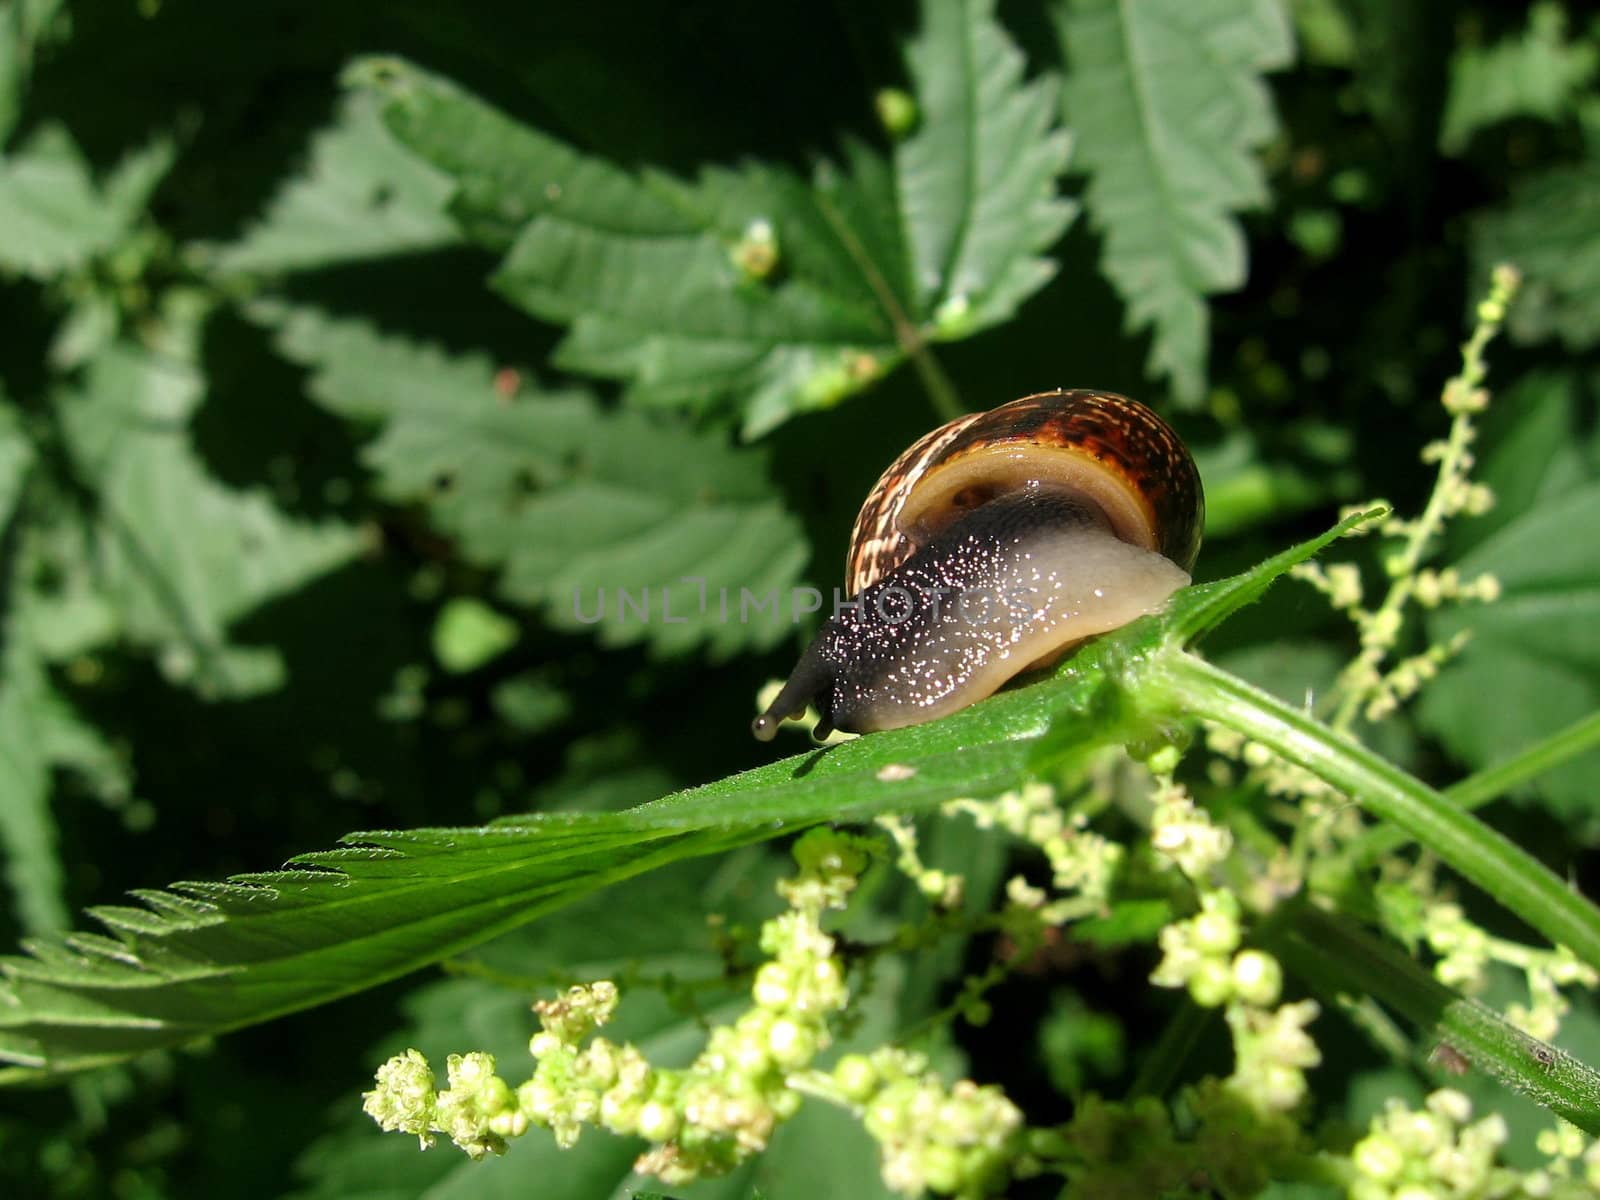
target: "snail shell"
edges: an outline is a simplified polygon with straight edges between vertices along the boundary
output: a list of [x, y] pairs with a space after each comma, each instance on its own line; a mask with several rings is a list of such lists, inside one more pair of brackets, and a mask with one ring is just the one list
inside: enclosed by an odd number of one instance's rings
[[1076, 390], [1036, 394], [950, 422], [913, 443], [880, 477], [856, 518], [845, 571], [852, 600], [824, 624], [776, 700], [752, 727], [758, 739], [770, 740], [782, 718], [800, 714], [813, 699], [822, 711], [818, 737], [833, 727], [861, 733], [931, 720], [983, 698], [1023, 671], [1049, 665], [1084, 638], [1106, 632], [1156, 609], [1188, 581], [1203, 527], [1203, 492], [1192, 458], [1171, 428], [1142, 403], [1111, 393]]

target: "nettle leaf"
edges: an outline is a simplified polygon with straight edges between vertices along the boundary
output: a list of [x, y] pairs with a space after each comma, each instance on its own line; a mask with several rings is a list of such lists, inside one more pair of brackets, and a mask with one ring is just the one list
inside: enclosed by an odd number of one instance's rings
[[[366, 324], [301, 310], [266, 317], [280, 322], [276, 342], [286, 356], [315, 370], [309, 394], [343, 416], [382, 424], [365, 457], [387, 499], [424, 503], [437, 527], [456, 539], [467, 559], [501, 569], [500, 592], [512, 601], [538, 607], [557, 629], [596, 631], [606, 645], [647, 641], [661, 653], [680, 653], [702, 645], [715, 657], [773, 644], [792, 633], [793, 588], [809, 555], [801, 528], [770, 483], [764, 453], [732, 446], [722, 435], [692, 431], [669, 415], [604, 410], [583, 391], [545, 391], [480, 356], [455, 357], [378, 332]], [[745, 594], [777, 601], [759, 611], [741, 602]]]
[[[1479, 768], [1521, 751], [1566, 724], [1600, 708], [1600, 541], [1573, 532], [1600, 529], [1600, 482], [1589, 482], [1560, 496], [1543, 497], [1454, 564], [1466, 580], [1491, 571], [1501, 583], [1502, 596], [1492, 604], [1440, 608], [1427, 617], [1429, 640], [1444, 641], [1465, 630], [1471, 636], [1459, 658], [1421, 698], [1418, 717], [1464, 762]], [[1539, 791], [1562, 816], [1593, 819], [1596, 755], [1588, 754], [1554, 769], [1536, 783]]]
[[1511, 117], [1526, 116], [1555, 121], [1571, 113], [1595, 74], [1600, 52], [1588, 41], [1568, 42], [1568, 18], [1559, 3], [1537, 3], [1531, 8], [1525, 32], [1488, 46], [1468, 45], [1458, 48], [1451, 59], [1450, 84], [1439, 140], [1441, 150], [1449, 154], [1460, 154], [1478, 131]]
[[66, 0], [23, 0], [0, 7], [0, 142], [10, 135], [19, 120], [23, 100], [33, 69], [33, 61], [41, 44], [59, 36], [65, 22], [60, 19]]
[[1513, 186], [1509, 204], [1478, 219], [1472, 231], [1474, 269], [1484, 279], [1499, 262], [1510, 262], [1521, 269], [1526, 279], [1506, 320], [1509, 332], [1519, 341], [1532, 343], [1558, 337], [1568, 349], [1581, 350], [1600, 342], [1600, 241], [1593, 234], [1600, 217], [1600, 154], [1592, 153], [1585, 160], [1524, 178]]
[[106, 796], [125, 797], [128, 784], [123, 766], [94, 729], [80, 720], [71, 704], [53, 687], [43, 649], [33, 634], [42, 611], [56, 598], [36, 590], [33, 579], [38, 563], [36, 531], [30, 527], [31, 505], [24, 496], [35, 458], [11, 408], [0, 408], [0, 579], [4, 580], [4, 610], [0, 614], [0, 847], [19, 925], [31, 933], [65, 929], [70, 924], [63, 898], [63, 871], [57, 851], [57, 829], [50, 805], [54, 768], [76, 769]]
[[0, 159], [0, 268], [43, 279], [80, 266], [115, 246], [132, 227], [175, 157], [171, 142], [159, 139], [129, 155], [103, 183], [97, 183], [71, 135], [59, 125], [45, 125], [18, 151]]
[[1083, 197], [1091, 218], [1105, 239], [1103, 268], [1127, 306], [1127, 329], [1153, 328], [1148, 370], [1170, 378], [1179, 401], [1197, 403], [1205, 386], [1209, 334], [1206, 296], [1240, 288], [1248, 267], [1244, 235], [1232, 213], [1265, 204], [1268, 192], [1254, 152], [1274, 136], [1278, 125], [1262, 73], [1289, 65], [1294, 47], [1288, 16], [1278, 0], [1150, 0], [1136, 4], [1110, 0], [1057, 0], [1057, 23], [1069, 66], [1062, 97], [1068, 124], [1077, 140], [1078, 167], [1090, 177]]
[[55, 715], [54, 697], [37, 656], [23, 638], [16, 619], [17, 561], [22, 535], [19, 509], [33, 460], [32, 448], [19, 429], [14, 409], [0, 407], [0, 577], [9, 580], [4, 614], [0, 618], [0, 844], [20, 926], [32, 932], [66, 928], [69, 919], [62, 898], [62, 871], [56, 847], [56, 829], [49, 805], [50, 765], [38, 729]]
[[137, 893], [142, 906], [90, 910], [115, 936], [85, 934], [28, 942], [30, 956], [1, 963], [9, 981], [0, 991], [0, 1059], [53, 1072], [84, 1068], [261, 1021], [364, 989], [461, 951], [633, 875], [688, 857], [712, 854], [826, 821], [855, 822], [886, 811], [916, 812], [961, 795], [990, 795], [1020, 782], [1052, 709], [1068, 702], [1085, 715], [1075, 751], [1103, 742], [1106, 734], [1088, 715], [1104, 674], [1088, 671], [999, 696], [938, 723], [863, 738], [821, 753], [803, 754], [623, 812], [532, 815], [486, 827], [353, 834], [345, 848], [301, 857], [283, 871]]
[[555, 361], [568, 369], [626, 381], [636, 397], [655, 403], [701, 407], [739, 400], [747, 437], [762, 434], [798, 411], [835, 404], [936, 340], [966, 337], [1005, 319], [1052, 275], [1055, 266], [1039, 256], [1064, 231], [1074, 209], [1055, 194], [1069, 144], [1054, 122], [1054, 79], [1023, 80], [1023, 58], [992, 16], [993, 0], [954, 0], [924, 5], [923, 28], [906, 50], [919, 111], [916, 127], [887, 156], [857, 141], [846, 143], [842, 164], [821, 162], [809, 181], [785, 168], [758, 163], [704, 170], [691, 182], [651, 170], [629, 171], [521, 125], [442, 80], [401, 61], [368, 62], [355, 76], [383, 90], [388, 121], [404, 144], [458, 180], [457, 210], [469, 231], [493, 246], [510, 246], [494, 283], [508, 298], [536, 316], [571, 327]]
[[63, 930], [70, 924], [63, 898], [63, 873], [57, 850], [57, 826], [50, 806], [54, 768], [68, 768], [84, 775], [105, 794], [125, 797], [129, 786], [124, 766], [94, 728], [84, 722], [51, 682], [44, 657], [26, 638], [24, 626], [9, 614], [0, 624], [0, 774], [0, 841], [19, 925], [31, 933]]
[[[106, 347], [89, 365], [80, 384], [59, 399], [58, 408], [76, 469], [88, 488], [91, 532], [75, 546], [63, 538], [54, 549], [67, 560], [61, 572], [93, 580], [104, 618], [115, 623], [107, 632], [154, 651], [166, 676], [209, 695], [246, 695], [277, 687], [282, 681], [282, 664], [272, 648], [239, 646], [227, 638], [228, 625], [268, 601], [355, 558], [363, 544], [358, 530], [331, 523], [312, 524], [287, 518], [262, 491], [234, 491], [212, 480], [191, 447], [187, 424], [204, 391], [202, 376], [186, 359], [119, 342]], [[87, 564], [73, 561], [74, 553], [91, 555]]]
[[359, 991], [472, 947], [627, 878], [679, 860], [722, 852], [828, 821], [855, 823], [889, 811], [914, 814], [960, 796], [991, 796], [1036, 776], [1052, 777], [1098, 747], [1149, 735], [1136, 699], [1161, 656], [1255, 597], [1278, 576], [1363, 518], [1354, 518], [1238, 577], [1181, 592], [1166, 612], [1089, 643], [1047, 679], [1003, 692], [937, 722], [884, 732], [769, 764], [622, 812], [533, 814], [485, 826], [351, 834], [341, 849], [301, 856], [283, 870], [136, 893], [143, 906], [101, 907], [90, 912], [116, 935], [80, 934], [28, 942], [29, 955], [0, 962], [8, 981], [0, 993], [0, 1058], [39, 1072], [68, 1072], [258, 1022]]
[[382, 121], [377, 96], [354, 92], [346, 97], [333, 124], [314, 137], [304, 171], [284, 184], [263, 215], [237, 242], [218, 248], [215, 264], [219, 269], [261, 272], [292, 272], [380, 256], [429, 250], [453, 244], [461, 238], [455, 223], [445, 211], [453, 186], [450, 179], [404, 150]]

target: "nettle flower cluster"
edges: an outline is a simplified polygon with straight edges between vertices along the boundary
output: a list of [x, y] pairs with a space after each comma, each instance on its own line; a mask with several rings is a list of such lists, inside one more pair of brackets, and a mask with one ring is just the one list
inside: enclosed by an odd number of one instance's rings
[[1347, 1178], [1349, 1200], [1481, 1200], [1516, 1197], [1531, 1200], [1578, 1200], [1600, 1194], [1600, 1143], [1591, 1144], [1572, 1126], [1560, 1126], [1540, 1134], [1538, 1148], [1549, 1160], [1549, 1165], [1523, 1175], [1498, 1164], [1497, 1154], [1508, 1138], [1506, 1124], [1497, 1113], [1473, 1122], [1470, 1099], [1452, 1088], [1433, 1092], [1419, 1111], [1392, 1100], [1349, 1154], [1352, 1169]]
[[831, 1041], [829, 1021], [844, 1008], [850, 996], [834, 939], [821, 929], [824, 912], [843, 907], [876, 844], [831, 830], [813, 830], [795, 845], [799, 874], [779, 887], [790, 908], [761, 927], [760, 947], [769, 957], [755, 972], [749, 1009], [731, 1024], [714, 1028], [704, 1051], [688, 1068], [654, 1067], [636, 1047], [594, 1035], [615, 1014], [619, 993], [609, 981], [574, 987], [559, 998], [534, 1005], [543, 1029], [529, 1043], [537, 1067], [532, 1077], [515, 1088], [499, 1075], [493, 1056], [481, 1053], [449, 1056], [447, 1089], [438, 1090], [430, 1064], [416, 1049], [392, 1058], [380, 1070], [363, 1107], [384, 1129], [414, 1133], [427, 1148], [441, 1133], [474, 1158], [506, 1152], [508, 1142], [536, 1126], [548, 1129], [562, 1147], [574, 1145], [587, 1125], [652, 1143], [636, 1162], [636, 1170], [675, 1185], [727, 1173], [766, 1148], [777, 1126], [794, 1115], [807, 1093], [852, 1109], [882, 1148], [884, 1181], [909, 1196], [931, 1190], [958, 1196], [980, 1196], [1008, 1174], [1021, 1149], [1021, 1112], [996, 1089], [961, 1081], [949, 1086], [932, 1073], [925, 1057], [892, 1048], [844, 1057], [827, 1072], [811, 1066]]
[[[1157, 777], [1146, 858], [1155, 868], [1179, 872], [1196, 899], [1195, 912], [1165, 927], [1153, 983], [1186, 990], [1199, 1005], [1223, 1010], [1236, 1064], [1229, 1077], [1202, 1079], [1166, 1100], [1151, 1095], [1119, 1102], [1085, 1095], [1069, 1123], [1051, 1128], [1029, 1127], [1022, 1112], [998, 1087], [942, 1079], [924, 1055], [893, 1044], [819, 1065], [852, 996], [836, 940], [822, 929], [823, 914], [843, 907], [872, 854], [892, 856], [935, 904], [960, 893], [960, 879], [922, 866], [911, 826], [891, 821], [893, 849], [841, 832], [814, 829], [795, 844], [799, 873], [779, 886], [789, 909], [762, 926], [759, 944], [769, 957], [755, 971], [746, 1012], [711, 1031], [705, 1051], [687, 1068], [656, 1067], [636, 1047], [597, 1035], [619, 1006], [618, 990], [607, 980], [578, 987], [534, 1006], [543, 1029], [532, 1037], [533, 1077], [513, 1087], [487, 1053], [451, 1055], [442, 1091], [427, 1060], [413, 1049], [384, 1063], [363, 1107], [383, 1128], [411, 1133], [427, 1148], [442, 1134], [474, 1158], [500, 1152], [537, 1125], [569, 1147], [590, 1127], [647, 1142], [634, 1166], [674, 1186], [725, 1174], [765, 1150], [776, 1130], [809, 1098], [850, 1110], [879, 1146], [884, 1184], [903, 1196], [936, 1194], [975, 1199], [1004, 1191], [1012, 1180], [1047, 1173], [1063, 1180], [1062, 1200], [1135, 1200], [1214, 1187], [1227, 1195], [1252, 1196], [1274, 1178], [1331, 1177], [1370, 1200], [1579, 1195], [1600, 1156], [1570, 1130], [1551, 1133], [1550, 1167], [1521, 1177], [1496, 1164], [1503, 1129], [1494, 1117], [1469, 1127], [1458, 1103], [1438, 1099], [1421, 1115], [1393, 1107], [1353, 1149], [1321, 1146], [1306, 1132], [1308, 1074], [1321, 1060], [1308, 1028], [1319, 1013], [1311, 1000], [1282, 1003], [1283, 972], [1272, 955], [1247, 945], [1249, 913], [1220, 881], [1232, 853], [1232, 836], [1169, 777]], [[1027, 956], [1045, 931], [1104, 907], [1129, 851], [1083, 828], [1082, 816], [1047, 787], [1031, 786], [986, 802], [954, 801], [948, 811], [1012, 833], [1042, 851], [1060, 891], [1011, 879], [999, 923], [1018, 947], [1012, 960], [969, 982], [951, 1013], [984, 1020], [981, 993]]]

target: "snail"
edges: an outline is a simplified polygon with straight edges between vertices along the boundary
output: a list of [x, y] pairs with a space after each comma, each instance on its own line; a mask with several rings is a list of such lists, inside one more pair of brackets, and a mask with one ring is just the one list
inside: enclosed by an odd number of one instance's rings
[[1124, 396], [1082, 389], [1032, 394], [987, 412], [965, 415], [925, 435], [895, 460], [876, 483], [855, 520], [846, 569], [849, 600], [826, 621], [771, 704], [752, 724], [756, 738], [770, 741], [782, 719], [799, 716], [813, 700], [822, 714], [814, 735], [885, 730], [932, 720], [983, 699], [1021, 673], [1052, 665], [1076, 644], [1154, 611], [1190, 579], [1203, 525], [1203, 492], [1193, 459], [1170, 427], [1145, 405]]

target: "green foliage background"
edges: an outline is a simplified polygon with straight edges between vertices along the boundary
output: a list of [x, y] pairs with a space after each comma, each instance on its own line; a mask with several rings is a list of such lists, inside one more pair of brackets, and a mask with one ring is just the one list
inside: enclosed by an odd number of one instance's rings
[[[1598, 706], [1600, 679], [1600, 448], [1593, 405], [1600, 323], [1600, 26], [1576, 5], [1364, 0], [926, 0], [921, 4], [497, 4], [12, 0], [0, 15], [0, 844], [9, 892], [5, 943], [62, 933], [85, 905], [122, 905], [128, 890], [267, 869], [354, 829], [471, 826], [532, 810], [610, 811], [769, 760], [745, 732], [757, 687], [788, 669], [804, 632], [773, 622], [576, 620], [571, 590], [672, 585], [672, 611], [693, 614], [699, 587], [834, 587], [854, 509], [884, 463], [943, 414], [1061, 385], [1119, 389], [1161, 406], [1196, 448], [1211, 510], [1199, 578], [1222, 577], [1325, 525], [1338, 505], [1379, 495], [1413, 509], [1430, 483], [1415, 454], [1444, 424], [1435, 396], [1489, 265], [1509, 258], [1528, 276], [1495, 368], [1480, 471], [1501, 502], [1452, 533], [1451, 558], [1506, 585], [1498, 605], [1437, 613], [1430, 637], [1473, 629], [1471, 645], [1379, 748], [1437, 784], [1498, 760]], [[378, 1136], [351, 1100], [381, 1056], [403, 1045], [520, 1049], [537, 980], [717, 972], [705, 911], [750, 923], [769, 911], [770, 851], [749, 847], [639, 880], [478, 949], [468, 976], [414, 978], [216, 1041], [77, 1075], [68, 1087], [0, 1096], [0, 1176], [31, 1196], [486, 1195], [602, 1196], [622, 1186], [633, 1150], [594, 1136], [569, 1156], [531, 1145], [485, 1168]], [[1108, 937], [1089, 965], [1007, 988], [995, 1028], [1041, 1028], [1038, 1053], [976, 1030], [947, 1053], [1052, 1113], [1082, 1086], [1130, 1072], [1170, 1002], [1143, 985], [1150, 961]], [[740, 843], [704, 818], [715, 792], [650, 834], [519, 861], [521, 892], [502, 885], [514, 820], [472, 845], [426, 833], [364, 843], [454, 858], [394, 937], [437, 951], [675, 852], [667, 842]], [[1306, 592], [1285, 586], [1207, 643], [1211, 656], [1295, 702], [1326, 687], [1350, 647], [1344, 626]], [[372, 982], [265, 919], [255, 947], [295, 944], [245, 1013], [223, 983], [214, 1020], [176, 1011], [145, 1033], [74, 1043], [77, 1065], [259, 1018]], [[1588, 872], [1600, 828], [1594, 756], [1567, 763], [1489, 815], [1560, 873]], [[819, 1112], [786, 1129], [763, 1171], [828, 1196], [879, 1195], [869, 1146], [848, 1121]], [[891, 963], [856, 1035], [871, 1045], [936, 1010], [976, 943]], [[1003, 705], [971, 727], [997, 743], [922, 774], [922, 804], [1013, 777], [1027, 748], [995, 748], [1031, 718]], [[1330, 1115], [1359, 1119], [1394, 1081], [1358, 1044], [1320, 1077]], [[697, 1028], [680, 1006], [642, 990], [628, 1033], [665, 1052], [692, 1050]], [[248, 911], [252, 895], [216, 889], [146, 896], [157, 915], [192, 922], [195, 898]], [[943, 852], [982, 889], [1000, 877], [995, 849], [949, 835]], [[301, 862], [310, 898], [329, 864], [383, 880], [387, 858], [341, 850]], [[821, 816], [870, 773], [866, 749], [814, 787]], [[160, 934], [150, 908], [118, 907], [114, 929]], [[0, 1031], [0, 1053], [26, 1063], [36, 1030]], [[1571, 1023], [1595, 1062], [1600, 1018], [1589, 1005]], [[182, 977], [206, 924], [159, 966]], [[1112, 996], [1124, 1025], [1086, 1018]]]

